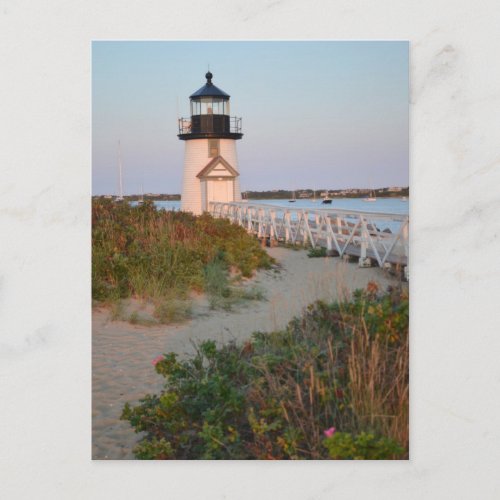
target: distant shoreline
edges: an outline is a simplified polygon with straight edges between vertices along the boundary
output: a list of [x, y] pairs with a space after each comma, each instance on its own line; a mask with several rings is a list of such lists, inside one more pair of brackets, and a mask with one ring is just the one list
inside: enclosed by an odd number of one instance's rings
[[[409, 187], [393, 187], [395, 188], [363, 189], [328, 190], [328, 197], [333, 199], [340, 198], [362, 198], [367, 196], [371, 193], [378, 198], [392, 198], [409, 197]], [[244, 199], [251, 200], [287, 200], [293, 197], [294, 191], [282, 190], [273, 190], [271, 191], [247, 191], [243, 193]], [[136, 201], [140, 199], [155, 201], [181, 201], [181, 195], [160, 193], [156, 194], [150, 193], [142, 195], [139, 194], [125, 195], [124, 198], [131, 201]], [[313, 190], [303, 189], [301, 190], [295, 190], [296, 199], [313, 199], [315, 197], [318, 199], [325, 197], [327, 191], [317, 190], [314, 196]], [[117, 196], [108, 194], [109, 195], [93, 195], [93, 198], [113, 198]]]

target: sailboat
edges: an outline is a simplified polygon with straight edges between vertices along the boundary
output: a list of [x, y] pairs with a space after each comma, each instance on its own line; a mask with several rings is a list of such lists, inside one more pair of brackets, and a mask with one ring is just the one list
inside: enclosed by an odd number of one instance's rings
[[119, 194], [114, 201], [119, 202], [124, 202], [123, 191], [122, 168], [122, 164], [121, 147], [120, 141], [118, 141], [118, 158], [119, 180]]
[[329, 193], [327, 190], [326, 195], [322, 200], [322, 204], [331, 204], [333, 199], [329, 198]]
[[287, 200], [291, 203], [296, 202], [296, 195], [294, 190], [293, 192], [292, 199]]
[[314, 190], [313, 191], [313, 197], [312, 202], [315, 203], [317, 202], [316, 195], [315, 193], [317, 192]]
[[373, 190], [371, 190], [369, 196], [363, 199], [363, 201], [368, 202], [373, 202], [377, 201], [375, 194]]
[[144, 195], [143, 190], [143, 186], [141, 183], [141, 196], [139, 200], [138, 201], [138, 205], [140, 205], [144, 203]]

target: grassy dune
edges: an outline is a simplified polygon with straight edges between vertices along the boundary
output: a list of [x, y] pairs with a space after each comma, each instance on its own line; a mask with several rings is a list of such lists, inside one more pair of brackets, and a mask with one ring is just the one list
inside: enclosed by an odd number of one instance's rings
[[[130, 297], [155, 300], [159, 305], [160, 312], [175, 315], [168, 310], [174, 301], [187, 299], [190, 292], [217, 289], [217, 281], [224, 283], [229, 274], [250, 277], [255, 269], [270, 266], [271, 260], [255, 239], [251, 237], [241, 228], [220, 219], [215, 219], [208, 215], [196, 217], [184, 212], [158, 211], [150, 201], [138, 207], [94, 199], [92, 206], [92, 296], [95, 301], [107, 303]], [[227, 293], [228, 287], [220, 293]]]

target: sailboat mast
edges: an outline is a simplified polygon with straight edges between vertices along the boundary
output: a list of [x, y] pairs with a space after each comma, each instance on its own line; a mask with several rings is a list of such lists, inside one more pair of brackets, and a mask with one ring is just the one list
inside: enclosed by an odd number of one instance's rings
[[122, 165], [121, 148], [121, 144], [119, 140], [118, 143], [118, 156], [119, 176], [119, 199], [123, 199], [123, 189], [122, 170]]

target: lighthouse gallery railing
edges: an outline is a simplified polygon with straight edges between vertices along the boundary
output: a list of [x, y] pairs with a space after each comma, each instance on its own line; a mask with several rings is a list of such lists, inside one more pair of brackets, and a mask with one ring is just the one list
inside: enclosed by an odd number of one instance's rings
[[[220, 132], [235, 133], [242, 133], [242, 117], [230, 116], [229, 115], [227, 123], [227, 128], [221, 128], [221, 124], [226, 122], [214, 122], [219, 118], [225, 118], [225, 115], [203, 115], [204, 121], [204, 126], [208, 126], [209, 131], [216, 130]], [[179, 118], [178, 121], [179, 134], [189, 134], [193, 132], [192, 127], [192, 118]]]
[[227, 218], [245, 228], [250, 233], [262, 238], [269, 238], [294, 244], [310, 244], [313, 248], [323, 247], [341, 256], [348, 255], [360, 257], [360, 265], [370, 265], [373, 259], [381, 267], [387, 264], [394, 264], [406, 267], [408, 263], [409, 251], [409, 216], [401, 214], [365, 212], [360, 211], [330, 208], [321, 209], [289, 208], [266, 204], [239, 202], [210, 202], [209, 212], [215, 217]]

